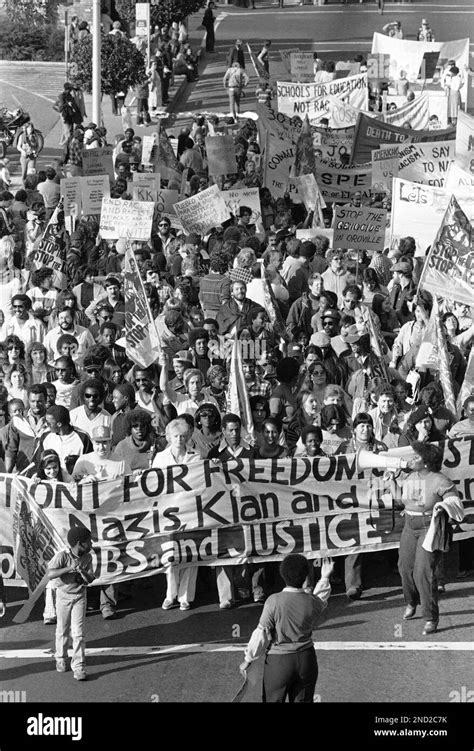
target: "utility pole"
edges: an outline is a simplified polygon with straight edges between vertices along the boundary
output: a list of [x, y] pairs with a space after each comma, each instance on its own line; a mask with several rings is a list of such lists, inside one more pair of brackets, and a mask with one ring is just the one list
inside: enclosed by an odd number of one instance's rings
[[100, 126], [102, 122], [101, 111], [101, 0], [92, 0], [92, 121]]

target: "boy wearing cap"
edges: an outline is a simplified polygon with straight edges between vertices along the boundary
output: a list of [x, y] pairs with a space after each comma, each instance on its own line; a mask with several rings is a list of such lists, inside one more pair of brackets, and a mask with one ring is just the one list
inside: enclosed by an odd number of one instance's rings
[[116, 455], [112, 449], [112, 433], [111, 428], [107, 425], [100, 425], [92, 430], [92, 440], [93, 452], [79, 457], [74, 467], [72, 475], [74, 480], [82, 484], [88, 482], [100, 479], [115, 479], [131, 473], [131, 469], [127, 461], [122, 459]]
[[72, 636], [73, 652], [71, 662], [71, 667], [75, 679], [81, 681], [87, 678], [85, 670], [85, 650], [84, 627], [86, 615], [86, 586], [95, 579], [92, 569], [92, 559], [90, 552], [92, 545], [91, 533], [88, 529], [81, 527], [74, 527], [69, 530], [67, 537], [68, 548], [58, 552], [49, 563], [49, 579], [58, 579], [56, 594], [56, 611], [57, 615], [56, 636], [56, 671], [61, 672], [67, 672], [67, 652], [69, 636]]

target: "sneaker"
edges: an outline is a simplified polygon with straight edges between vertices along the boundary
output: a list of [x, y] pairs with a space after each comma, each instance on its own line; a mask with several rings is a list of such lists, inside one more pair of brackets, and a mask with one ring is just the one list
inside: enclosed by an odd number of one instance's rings
[[68, 669], [67, 663], [66, 659], [62, 658], [57, 658], [56, 661], [56, 671], [59, 672], [66, 672]]
[[174, 601], [169, 599], [165, 599], [161, 607], [162, 607], [163, 610], [168, 610], [177, 606], [177, 603]]
[[87, 680], [87, 676], [86, 672], [82, 669], [77, 669], [79, 670], [74, 671], [73, 675], [74, 679], [79, 681], [83, 681]]
[[416, 606], [412, 605], [408, 604], [410, 605], [407, 605], [403, 614], [403, 619], [405, 620], [409, 620], [413, 618], [414, 618], [416, 610]]
[[53, 625], [57, 623], [57, 621], [56, 617], [51, 617], [53, 618], [44, 618], [43, 621], [44, 625]]
[[222, 609], [228, 609], [232, 608], [232, 602], [228, 600], [225, 600], [219, 604], [219, 608]]
[[184, 601], [180, 603], [180, 610], [185, 611], [189, 610], [190, 608], [191, 607], [189, 602], [185, 601]]
[[103, 619], [107, 620], [111, 620], [116, 618], [117, 616], [116, 612], [113, 609], [109, 608], [105, 608], [102, 612]]

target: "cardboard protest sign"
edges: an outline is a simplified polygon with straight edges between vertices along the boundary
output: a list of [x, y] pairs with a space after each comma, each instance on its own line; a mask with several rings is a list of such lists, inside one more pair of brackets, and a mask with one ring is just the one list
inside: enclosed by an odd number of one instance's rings
[[316, 160], [316, 179], [323, 197], [327, 202], [336, 201], [336, 202], [349, 201], [355, 192], [360, 192], [363, 197], [369, 198], [371, 189], [372, 178], [371, 177], [371, 165], [363, 168], [349, 168], [343, 169], [330, 167], [320, 160]]
[[[407, 227], [415, 227], [417, 231], [413, 233], [417, 246], [416, 254], [424, 256], [426, 250], [433, 242], [448, 206], [451, 194], [442, 188], [410, 182], [396, 177], [393, 184], [391, 220], [391, 247], [397, 247], [400, 239], [407, 235]], [[470, 188], [464, 191], [458, 190], [456, 196], [462, 209], [472, 222], [474, 218], [474, 193]]]
[[59, 289], [64, 289], [67, 285], [66, 258], [66, 239], [63, 204], [61, 199], [59, 203], [55, 209], [46, 227], [38, 247], [30, 254], [29, 258], [33, 269], [37, 269], [46, 266], [53, 270], [53, 285]]
[[82, 198], [81, 177], [72, 177], [70, 178], [65, 178], [60, 180], [60, 189], [63, 200], [65, 218], [71, 216], [76, 217], [80, 216], [82, 211]]
[[[461, 71], [469, 68], [469, 39], [450, 40], [445, 42], [428, 42], [399, 39], [379, 33], [374, 33], [372, 44], [372, 53], [388, 54], [390, 58], [389, 71], [382, 77], [394, 80], [399, 78], [400, 70], [405, 70], [409, 82], [416, 82], [421, 73], [422, 78], [429, 77], [425, 74], [433, 72], [430, 70], [423, 71], [423, 60], [426, 53], [439, 53], [439, 65], [446, 65], [449, 60], [454, 60]], [[463, 102], [465, 100], [465, 89], [462, 93]]]
[[183, 227], [187, 233], [194, 233], [205, 235], [211, 228], [215, 227], [230, 218], [230, 213], [220, 192], [216, 184], [189, 198], [179, 202], [174, 205], [175, 212]]
[[313, 142], [315, 157], [321, 160], [328, 166], [335, 168], [346, 166], [349, 161], [352, 149], [355, 127], [339, 128], [341, 129], [320, 128], [316, 125], [312, 125]]
[[409, 128], [403, 128], [373, 119], [361, 112], [356, 123], [351, 160], [352, 164], [364, 164], [371, 160], [371, 151], [385, 145], [391, 144], [398, 145], [409, 142], [414, 143], [453, 140], [456, 132], [454, 128], [439, 131], [423, 130], [416, 131]]
[[222, 191], [220, 192], [228, 209], [234, 216], [238, 216], [238, 211], [241, 206], [246, 206], [252, 209], [252, 215], [249, 223], [257, 225], [257, 230], [263, 229], [262, 224], [261, 208], [258, 188], [238, 188]]
[[469, 171], [474, 175], [474, 117], [460, 110], [459, 109], [456, 130], [456, 163], [463, 169]]
[[142, 143], [142, 156], [141, 158], [143, 166], [144, 165], [156, 164], [157, 154], [157, 149], [155, 148], [158, 144], [158, 133], [154, 133], [153, 135], [147, 135], [143, 136]]
[[143, 367], [147, 367], [155, 362], [160, 353], [160, 343], [154, 320], [151, 313], [143, 283], [133, 250], [129, 244], [125, 253], [124, 266], [125, 327], [126, 350], [128, 357]]
[[314, 57], [312, 52], [303, 52], [299, 51], [290, 53], [290, 74], [293, 81], [298, 82], [309, 82], [314, 81], [314, 73], [313, 69], [314, 65]]
[[154, 203], [150, 202], [131, 201], [119, 199], [103, 198], [100, 222], [100, 232], [103, 239], [109, 239], [128, 238], [132, 240], [148, 241], [150, 237], [154, 210]]
[[444, 91], [440, 92], [436, 91], [427, 91], [428, 101], [428, 107], [430, 119], [428, 126], [430, 130], [440, 130], [448, 128], [448, 99], [446, 96]]
[[102, 175], [107, 174], [111, 180], [114, 180], [114, 169], [112, 157], [113, 153], [113, 146], [106, 146], [106, 147], [91, 149], [83, 149], [82, 156], [84, 175]]
[[234, 140], [230, 134], [225, 136], [210, 136], [206, 137], [205, 142], [208, 164], [209, 174], [217, 176], [219, 175], [234, 174], [238, 171], [236, 161]]
[[96, 176], [85, 176], [81, 178], [82, 198], [82, 210], [84, 215], [92, 215], [101, 213], [102, 203], [102, 198], [110, 196], [110, 181], [108, 175], [98, 175]]
[[[358, 473], [355, 453], [341, 456], [266, 460], [238, 459], [239, 481], [226, 465], [207, 460], [173, 467], [165, 465], [114, 480], [94, 481], [83, 485], [43, 482], [37, 485], [29, 478], [0, 474], [0, 521], [3, 535], [4, 577], [15, 576], [13, 561], [13, 511], [26, 494], [34, 498], [62, 540], [70, 526], [92, 529], [95, 585], [103, 585], [163, 572], [170, 567], [229, 565], [282, 559], [291, 545], [291, 551], [313, 558], [397, 548], [405, 521], [398, 514], [393, 524], [392, 500], [373, 481], [371, 493], [367, 491], [376, 475], [369, 470]], [[474, 502], [470, 498], [469, 483], [473, 476], [474, 458], [471, 449], [471, 436], [461, 440], [444, 442], [442, 471], [461, 491], [466, 512], [465, 522], [453, 524], [454, 540], [471, 538], [474, 534], [473, 512]], [[413, 457], [412, 447], [390, 450], [390, 456], [407, 460]], [[138, 518], [141, 530], [138, 535], [135, 526]]]
[[296, 152], [296, 147], [290, 140], [283, 140], [267, 134], [265, 145], [263, 183], [271, 192], [274, 197], [283, 197], [288, 190], [288, 184], [291, 170], [294, 163]]
[[372, 151], [372, 188], [374, 192], [381, 192], [392, 193], [392, 179], [397, 176], [399, 167], [399, 146], [394, 147], [388, 147]]
[[447, 209], [425, 263], [419, 284], [421, 288], [428, 290], [433, 294], [468, 306], [472, 305], [474, 298], [474, 274], [472, 270], [473, 229], [468, 218], [461, 208], [455, 197], [451, 196]]
[[129, 190], [131, 189], [133, 200], [142, 201], [149, 201], [156, 202], [160, 186], [160, 173], [134, 173], [132, 183], [129, 183]]
[[260, 143], [265, 143], [265, 139], [267, 134], [284, 140], [288, 140], [295, 143], [301, 130], [302, 125], [301, 121], [297, 121], [275, 110], [269, 105], [258, 102], [256, 106], [258, 117], [257, 125], [259, 130]]
[[159, 172], [148, 172], [144, 173], [134, 172], [132, 175], [132, 182], [141, 184], [152, 185], [154, 190], [159, 191], [161, 186], [161, 176]]
[[157, 210], [161, 213], [174, 214], [174, 206], [179, 200], [179, 191], [175, 190], [161, 189], [160, 190], [157, 197]]
[[399, 153], [400, 159], [398, 176], [408, 180], [434, 186], [443, 187], [450, 167], [454, 160], [454, 141], [441, 141], [413, 144], [399, 147]]
[[354, 76], [338, 79], [325, 83], [307, 83], [277, 82], [278, 111], [289, 116], [298, 115], [303, 118], [307, 114], [310, 120], [319, 115], [323, 111], [327, 111], [326, 98], [332, 96], [346, 101], [354, 107], [362, 109], [368, 109], [368, 96], [367, 73], [361, 73]]
[[387, 212], [383, 209], [368, 208], [347, 205], [343, 206], [336, 206], [333, 221], [333, 247], [336, 248], [373, 251], [383, 250]]
[[289, 75], [291, 75], [291, 54], [295, 53], [299, 53], [299, 48], [292, 48], [284, 50], [280, 49], [279, 53], [284, 66]]

